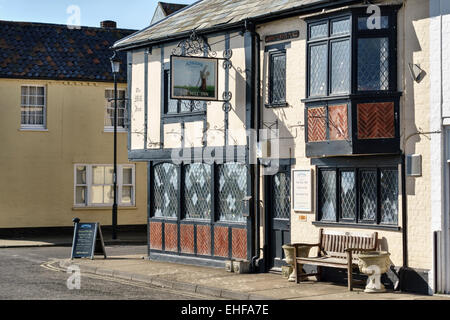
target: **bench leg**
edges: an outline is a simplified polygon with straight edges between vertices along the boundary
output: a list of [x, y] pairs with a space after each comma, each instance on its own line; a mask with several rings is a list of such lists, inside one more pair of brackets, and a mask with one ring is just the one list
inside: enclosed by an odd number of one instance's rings
[[322, 279], [322, 267], [318, 266], [317, 267], [317, 273], [316, 278], [319, 283]]
[[295, 260], [294, 265], [295, 280], [295, 284], [296, 282], [298, 285], [299, 281], [299, 277], [300, 278], [298, 274], [297, 260], [296, 262]]
[[353, 285], [352, 276], [353, 278], [352, 271], [352, 266], [353, 265], [349, 264], [348, 269], [348, 289], [349, 291], [353, 291]]

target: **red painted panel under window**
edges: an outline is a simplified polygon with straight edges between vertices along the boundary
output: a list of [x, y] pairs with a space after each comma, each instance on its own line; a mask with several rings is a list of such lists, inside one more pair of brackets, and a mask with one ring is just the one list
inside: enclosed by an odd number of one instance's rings
[[366, 103], [357, 105], [358, 121], [358, 139], [370, 139], [391, 138], [395, 138], [394, 102], [386, 102], [382, 103], [378, 102], [376, 103]]
[[150, 222], [150, 247], [151, 249], [160, 250], [162, 249], [162, 223], [156, 222]]
[[229, 256], [228, 235], [228, 227], [215, 227], [214, 230], [214, 255], [216, 256], [227, 257]]
[[232, 229], [232, 254], [233, 258], [244, 259], [248, 258], [247, 257], [247, 233], [245, 229]]
[[189, 253], [193, 254], [194, 252], [194, 226], [192, 225], [180, 225], [180, 242], [181, 252], [184, 253]]
[[165, 251], [169, 251], [176, 252], [178, 251], [178, 246], [177, 225], [175, 224], [170, 224], [166, 223], [165, 226]]
[[315, 107], [313, 108], [308, 108], [308, 142], [317, 142], [326, 140], [326, 111], [325, 107]]

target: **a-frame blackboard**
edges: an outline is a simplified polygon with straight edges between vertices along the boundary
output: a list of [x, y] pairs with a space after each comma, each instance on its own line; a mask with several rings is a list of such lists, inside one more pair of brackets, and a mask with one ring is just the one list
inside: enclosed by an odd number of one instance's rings
[[105, 259], [107, 258], [101, 228], [99, 223], [83, 223], [79, 222], [75, 222], [74, 228], [74, 232], [72, 248], [71, 259], [82, 258], [87, 258], [94, 259], [94, 255], [103, 255]]

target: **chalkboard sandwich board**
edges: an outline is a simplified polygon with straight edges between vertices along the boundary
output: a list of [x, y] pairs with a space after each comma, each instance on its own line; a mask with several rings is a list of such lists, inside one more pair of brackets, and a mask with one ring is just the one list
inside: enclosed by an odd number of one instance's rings
[[82, 258], [87, 258], [94, 259], [94, 255], [103, 255], [105, 259], [107, 258], [102, 234], [100, 224], [98, 223], [81, 223], [80, 219], [76, 218], [73, 220], [74, 224], [74, 232], [72, 248], [71, 259]]

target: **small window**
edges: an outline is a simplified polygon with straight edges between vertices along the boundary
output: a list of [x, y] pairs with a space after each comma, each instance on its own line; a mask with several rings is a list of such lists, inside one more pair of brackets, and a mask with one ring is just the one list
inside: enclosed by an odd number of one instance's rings
[[[123, 131], [125, 130], [127, 122], [126, 95], [126, 90], [117, 90], [117, 124], [118, 130]], [[104, 125], [106, 130], [110, 131], [114, 129], [114, 113], [115, 107], [114, 94], [114, 90], [107, 89], [105, 92], [106, 105], [105, 114], [105, 123]]]
[[318, 220], [325, 222], [349, 222], [363, 224], [398, 225], [398, 184], [398, 168], [320, 168], [318, 171], [318, 192], [319, 209]]
[[283, 51], [278, 51], [274, 53], [270, 53], [269, 78], [269, 104], [273, 106], [282, 105], [286, 105], [286, 53]]
[[[114, 169], [113, 165], [75, 165], [75, 206], [98, 207], [109, 206], [113, 204], [114, 200]], [[118, 165], [117, 202], [122, 206], [130, 206], [134, 205], [135, 199], [135, 182], [134, 173], [135, 167], [132, 165]]]
[[26, 129], [46, 129], [46, 91], [44, 86], [35, 86], [27, 85], [21, 87], [21, 128]]

